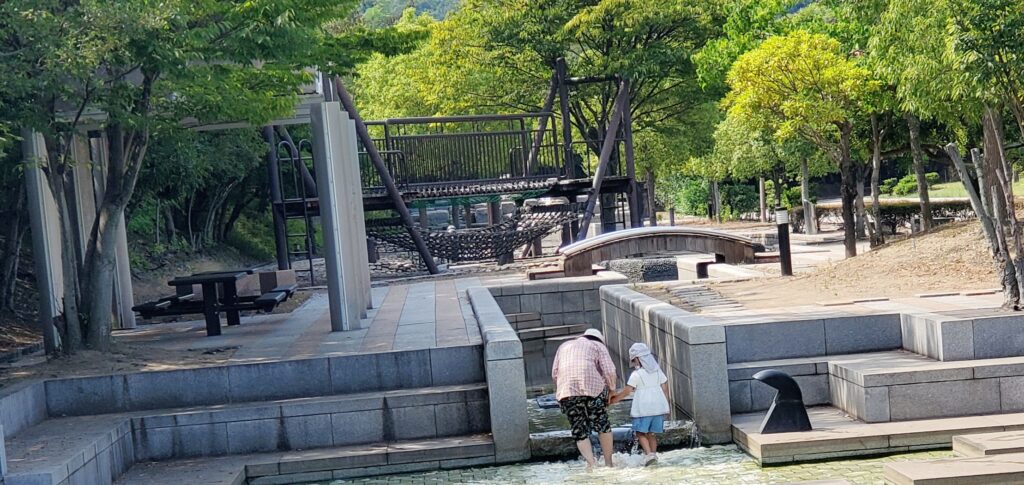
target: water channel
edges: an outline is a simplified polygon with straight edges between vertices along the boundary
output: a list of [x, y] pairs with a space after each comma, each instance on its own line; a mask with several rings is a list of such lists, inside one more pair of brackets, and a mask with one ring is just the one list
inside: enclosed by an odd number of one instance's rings
[[[884, 464], [893, 461], [936, 459], [954, 456], [951, 450], [929, 451], [882, 457], [799, 464], [763, 468], [735, 445], [702, 447], [691, 441], [692, 446], [662, 451], [656, 464], [645, 467], [639, 454], [619, 452], [614, 455], [615, 468], [600, 467], [588, 473], [582, 460], [540, 461], [498, 466], [487, 466], [453, 470], [445, 470], [325, 482], [317, 485], [368, 484], [536, 484], [623, 483], [708, 485], [741, 484], [745, 485], [787, 483], [836, 478], [842, 478], [854, 484], [882, 484]], [[526, 369], [530, 433], [541, 433], [568, 429], [568, 422], [558, 409], [539, 406], [536, 397], [553, 392], [550, 374], [554, 354], [562, 339], [549, 339], [523, 343]], [[628, 426], [630, 402], [625, 401], [609, 409], [613, 426]], [[624, 447], [617, 441], [617, 450]]]

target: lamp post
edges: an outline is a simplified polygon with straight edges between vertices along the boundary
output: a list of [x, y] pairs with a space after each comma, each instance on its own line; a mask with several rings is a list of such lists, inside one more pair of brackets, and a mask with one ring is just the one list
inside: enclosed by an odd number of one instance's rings
[[789, 213], [785, 208], [777, 207], [775, 212], [778, 234], [778, 241], [781, 270], [782, 276], [793, 276], [791, 253], [790, 248], [789, 225]]

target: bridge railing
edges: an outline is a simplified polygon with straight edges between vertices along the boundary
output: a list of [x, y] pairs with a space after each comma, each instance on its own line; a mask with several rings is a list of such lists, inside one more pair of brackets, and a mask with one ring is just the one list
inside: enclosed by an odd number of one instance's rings
[[[533, 113], [529, 114], [465, 116], [393, 119], [366, 123], [376, 144], [398, 185], [405, 187], [420, 185], [471, 183], [489, 181], [560, 177], [564, 171], [555, 123], [550, 113]], [[363, 149], [360, 154], [363, 188], [373, 189], [383, 185]], [[543, 133], [538, 129], [541, 117], [549, 117]], [[530, 157], [535, 140], [539, 134], [541, 139], [534, 156]]]

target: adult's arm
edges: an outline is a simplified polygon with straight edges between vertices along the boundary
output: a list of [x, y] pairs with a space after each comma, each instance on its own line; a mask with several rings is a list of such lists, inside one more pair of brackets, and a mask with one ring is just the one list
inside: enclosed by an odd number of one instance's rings
[[615, 366], [610, 354], [605, 346], [601, 345], [600, 348], [598, 360], [598, 368], [599, 372], [604, 379], [609, 389], [615, 389], [617, 378]]
[[556, 352], [556, 354], [553, 360], [553, 364], [551, 372], [552, 380], [553, 384], [557, 387], [557, 383], [559, 370], [559, 360], [560, 362], [559, 356], [561, 351], [561, 347], [559, 347]]

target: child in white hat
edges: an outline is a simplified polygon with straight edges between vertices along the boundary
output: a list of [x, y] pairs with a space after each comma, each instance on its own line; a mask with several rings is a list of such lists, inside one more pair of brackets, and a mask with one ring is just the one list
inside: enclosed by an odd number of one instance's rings
[[624, 389], [612, 396], [611, 403], [616, 403], [635, 392], [632, 402], [631, 415], [633, 423], [633, 429], [645, 454], [645, 465], [655, 463], [657, 446], [656, 434], [664, 432], [664, 419], [670, 412], [667, 378], [646, 344], [636, 343], [629, 348], [629, 355], [633, 370]]

